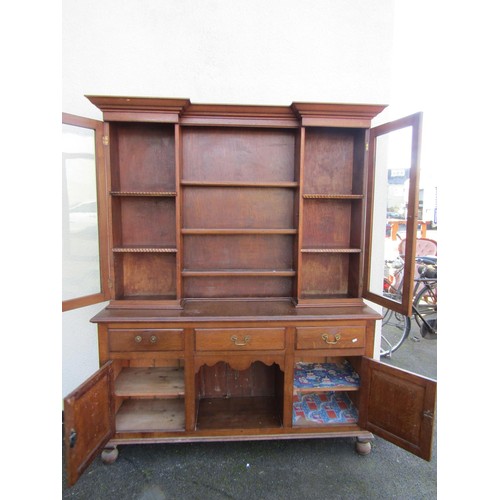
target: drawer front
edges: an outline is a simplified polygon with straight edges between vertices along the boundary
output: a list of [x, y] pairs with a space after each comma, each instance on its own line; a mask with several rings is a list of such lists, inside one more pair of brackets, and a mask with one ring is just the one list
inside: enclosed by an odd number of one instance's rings
[[222, 351], [269, 350], [281, 350], [285, 348], [285, 330], [282, 328], [264, 328], [260, 329], [244, 328], [233, 328], [229, 329], [195, 329], [196, 351]]
[[316, 327], [298, 327], [296, 330], [296, 349], [327, 349], [350, 348], [365, 348], [365, 325], [340, 325], [338, 326]]
[[110, 351], [179, 351], [184, 349], [184, 338], [182, 329], [109, 329], [109, 347]]

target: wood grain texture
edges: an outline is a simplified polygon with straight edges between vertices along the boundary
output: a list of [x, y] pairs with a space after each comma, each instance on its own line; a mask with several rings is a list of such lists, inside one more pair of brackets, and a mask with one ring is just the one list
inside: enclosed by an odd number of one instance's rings
[[169, 398], [179, 398], [184, 396], [184, 372], [182, 369], [169, 367], [153, 367], [139, 368], [123, 368], [115, 382], [115, 396], [127, 397], [150, 398], [156, 397]]

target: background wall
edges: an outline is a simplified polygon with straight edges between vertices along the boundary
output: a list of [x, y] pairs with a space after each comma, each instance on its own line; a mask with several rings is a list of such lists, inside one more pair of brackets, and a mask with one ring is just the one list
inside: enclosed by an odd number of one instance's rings
[[[385, 103], [390, 102], [391, 56], [393, 33], [393, 0], [319, 0], [312, 2], [297, 0], [255, 0], [251, 2], [240, 0], [179, 1], [171, 0], [65, 0], [62, 5], [62, 111], [102, 120], [102, 114], [83, 95], [90, 94], [171, 97], [186, 97], [197, 103], [277, 104], [289, 105], [293, 101]], [[96, 307], [63, 313], [62, 349], [63, 368], [62, 391], [63, 397], [98, 368], [98, 359], [95, 326], [88, 323]]]
[[146, 2], [139, 0], [64, 0], [63, 5], [63, 111], [99, 118], [101, 114], [87, 102], [83, 94], [104, 94], [170, 97], [189, 97], [192, 102], [274, 104], [290, 104], [293, 100], [385, 103], [389, 100], [390, 60], [393, 26], [393, 0], [317, 0], [313, 2], [294, 0], [207, 0], [150, 0]]

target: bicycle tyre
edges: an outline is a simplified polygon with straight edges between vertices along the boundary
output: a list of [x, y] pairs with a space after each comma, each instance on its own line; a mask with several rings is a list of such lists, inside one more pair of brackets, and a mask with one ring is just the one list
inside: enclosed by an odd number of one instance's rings
[[[426, 286], [419, 291], [415, 297], [413, 304], [414, 308], [425, 318], [427, 325], [422, 320], [418, 314], [414, 313], [415, 320], [420, 330], [422, 337], [429, 339], [437, 339], [437, 297], [435, 293], [435, 289]], [[427, 296], [427, 301], [423, 298]]]
[[380, 350], [380, 357], [390, 357], [403, 343], [409, 335], [411, 328], [411, 319], [408, 317], [389, 309], [384, 308], [383, 313], [381, 339]]

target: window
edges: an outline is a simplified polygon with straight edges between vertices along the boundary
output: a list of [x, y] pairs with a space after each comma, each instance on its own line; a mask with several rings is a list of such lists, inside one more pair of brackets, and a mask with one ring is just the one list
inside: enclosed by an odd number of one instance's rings
[[103, 134], [103, 123], [93, 120], [63, 113], [62, 126], [62, 264], [62, 309], [65, 311], [104, 301], [109, 298], [108, 262], [105, 242], [107, 231], [105, 203], [105, 191], [106, 177], [104, 169]]

